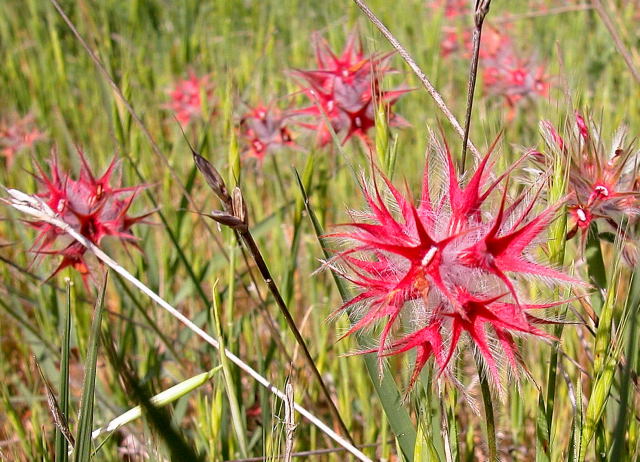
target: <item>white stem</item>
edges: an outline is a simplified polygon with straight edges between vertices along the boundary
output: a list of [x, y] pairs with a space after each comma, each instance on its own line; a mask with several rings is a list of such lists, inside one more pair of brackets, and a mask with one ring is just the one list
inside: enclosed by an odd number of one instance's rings
[[[94, 244], [75, 230], [67, 223], [57, 218], [41, 199], [26, 194], [14, 189], [6, 189], [12, 199], [2, 201], [22, 212], [60, 228], [88, 249], [100, 260], [127, 280], [182, 323], [193, 332], [215, 348], [220, 349], [219, 342], [196, 325], [188, 318], [131, 274]], [[295, 410], [337, 443], [363, 462], [373, 462], [367, 456], [298, 403], [294, 402], [293, 405]], [[223, 353], [235, 364], [281, 400], [286, 403], [288, 396], [229, 350], [225, 349]]]

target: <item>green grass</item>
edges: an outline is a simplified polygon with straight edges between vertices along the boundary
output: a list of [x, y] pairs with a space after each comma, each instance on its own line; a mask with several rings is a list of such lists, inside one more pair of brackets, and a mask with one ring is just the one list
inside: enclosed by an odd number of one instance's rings
[[[319, 225], [326, 230], [347, 219], [346, 208], [361, 209], [364, 202], [354, 174], [371, 168], [364, 148], [354, 141], [341, 149], [315, 149], [312, 135], [296, 129], [303, 151], [283, 150], [259, 165], [243, 158], [234, 130], [247, 105], [278, 100], [284, 105], [304, 102], [288, 69], [314, 67], [311, 33], [319, 30], [338, 51], [352, 26], [358, 27], [368, 52], [390, 51], [390, 46], [348, 0], [183, 1], [143, 0], [63, 1], [62, 6], [140, 117], [168, 162], [167, 166], [48, 0], [4, 0], [0, 17], [0, 117], [32, 113], [47, 139], [18, 154], [11, 168], [0, 167], [0, 184], [34, 194], [32, 157], [45, 164], [55, 146], [62, 165], [78, 172], [77, 146], [81, 146], [96, 171], [102, 171], [115, 153], [122, 158], [123, 185], [149, 184], [133, 205], [134, 214], [160, 208], [152, 217], [156, 225], [135, 227], [141, 252], [109, 242], [104, 251], [210, 334], [219, 334], [225, 345], [281, 389], [292, 382], [297, 401], [327, 423], [333, 420], [320, 391], [263, 281], [254, 283], [233, 234], [194, 214], [196, 208], [206, 213], [221, 206], [194, 167], [187, 142], [165, 105], [172, 82], [193, 72], [210, 75], [214, 86], [214, 115], [186, 127], [186, 137], [223, 173], [228, 185], [240, 184], [248, 207], [251, 230], [356, 443], [377, 445], [362, 450], [368, 457], [392, 460], [411, 446], [417, 460], [445, 460], [449, 450], [457, 461], [474, 460], [486, 452], [483, 420], [459, 392], [447, 386], [442, 395], [428, 383], [428, 370], [396, 415], [387, 413], [367, 370], [377, 366], [358, 356], [344, 356], [359, 347], [355, 338], [334, 342], [349, 324], [345, 316], [329, 323], [326, 317], [343, 302], [329, 271], [315, 273], [324, 255], [302, 200], [293, 167], [300, 171]], [[85, 444], [92, 418], [79, 407], [92, 401], [93, 430], [142, 402], [127, 389], [104, 349], [96, 347], [100, 326], [91, 325], [96, 295], [83, 289], [79, 275], [69, 270], [45, 282], [57, 262], [28, 253], [35, 235], [16, 211], [5, 206], [0, 231], [2, 241], [0, 271], [0, 460], [54, 460], [65, 447], [48, 410], [44, 384], [30, 361], [34, 355], [68, 411], [69, 426]], [[555, 345], [524, 341], [523, 355], [534, 380], [510, 387], [505, 402], [494, 400], [499, 451], [505, 460], [637, 460], [639, 410], [634, 376], [639, 369], [637, 345], [637, 283], [626, 266], [613, 281], [617, 248], [603, 240], [601, 258], [582, 260], [574, 239], [561, 251], [562, 225], [549, 248], [552, 258], [609, 290], [595, 312], [607, 315], [595, 338], [582, 326], [564, 325], [557, 370], [549, 371]], [[285, 450], [284, 405], [115, 274], [106, 288], [102, 324], [108, 323], [120, 361], [131, 364], [145, 398], [222, 364], [224, 369], [206, 384], [171, 404], [167, 420], [182, 444], [214, 461], [263, 456], [272, 461]], [[497, 173], [522, 155], [517, 145], [543, 147], [537, 121], [548, 118], [557, 126], [573, 113], [561, 87], [565, 79], [576, 107], [589, 108], [610, 134], [624, 121], [634, 137], [640, 133], [640, 90], [594, 11], [577, 11], [514, 21], [507, 28], [525, 56], [534, 53], [556, 78], [549, 100], [535, 100], [508, 122], [502, 100], [476, 93], [470, 139], [483, 151], [504, 130]], [[455, 153], [460, 153], [460, 140], [399, 57], [391, 60], [398, 72], [384, 81], [385, 88], [405, 84], [418, 90], [402, 97], [395, 108], [412, 126], [401, 130], [380, 125], [372, 133], [381, 167], [400, 186], [405, 179], [417, 195], [427, 143], [427, 128], [441, 123]], [[422, 0], [369, 1], [371, 7], [419, 63], [460, 121], [465, 111], [468, 62], [441, 58], [439, 51], [440, 29], [445, 20]], [[146, 411], [141, 418], [83, 450], [86, 455], [101, 445], [95, 460], [119, 461], [118, 448], [133, 435], [153, 460], [166, 460], [172, 450]], [[311, 451], [334, 447], [335, 443], [298, 415], [293, 451]], [[638, 49], [640, 32], [634, 9], [623, 2], [616, 2], [629, 47]], [[389, 374], [402, 394], [410, 376], [410, 355], [388, 360]], [[532, 2], [493, 1], [488, 20], [535, 9]], [[407, 413], [417, 440], [394, 439], [397, 420]], [[461, 380], [468, 386], [475, 366], [471, 357], [459, 361]], [[84, 364], [95, 363], [95, 390], [83, 388]], [[315, 455], [311, 460], [346, 461], [345, 453]], [[554, 177], [549, 197], [562, 198], [561, 178]], [[280, 339], [275, 341], [264, 316], [274, 318]], [[68, 402], [60, 371], [69, 370]], [[555, 295], [541, 283], [535, 290], [550, 299]], [[546, 388], [552, 375], [557, 385], [550, 400]], [[71, 330], [67, 341], [64, 335], [69, 305]], [[478, 383], [470, 391], [480, 404]], [[68, 297], [64, 277], [74, 283]], [[596, 456], [597, 446], [612, 456]], [[576, 396], [585, 398], [574, 410]]]

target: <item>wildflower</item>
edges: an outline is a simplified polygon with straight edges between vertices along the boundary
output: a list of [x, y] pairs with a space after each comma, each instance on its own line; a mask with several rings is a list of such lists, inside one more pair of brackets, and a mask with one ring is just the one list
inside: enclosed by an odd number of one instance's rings
[[35, 142], [44, 138], [44, 134], [34, 125], [34, 118], [30, 115], [20, 118], [14, 117], [11, 119], [0, 121], [0, 154], [6, 158], [7, 166], [10, 167], [13, 162], [15, 155], [22, 150], [33, 146]]
[[[516, 107], [526, 99], [548, 96], [551, 85], [551, 80], [546, 71], [545, 66], [532, 57], [522, 57], [514, 45], [509, 34], [505, 30], [501, 30], [489, 24], [485, 24], [481, 37], [481, 44], [479, 50], [479, 64], [483, 78], [484, 89], [486, 93], [503, 97], [510, 111], [509, 118], [514, 116]], [[440, 49], [442, 57], [455, 56], [467, 59], [471, 58], [473, 51], [472, 33], [469, 29], [464, 30], [448, 25], [443, 27]]]
[[180, 123], [185, 125], [202, 116], [205, 105], [212, 102], [213, 91], [212, 86], [207, 75], [199, 77], [194, 73], [190, 73], [188, 78], [176, 82], [173, 89], [169, 92], [170, 102], [164, 106], [174, 112], [175, 116]]
[[525, 98], [547, 97], [551, 86], [550, 79], [543, 65], [537, 64], [533, 61], [520, 59], [513, 55], [506, 55], [485, 64], [483, 72], [485, 87], [489, 93], [500, 95], [504, 97], [507, 104], [511, 109]]
[[[370, 146], [371, 142], [367, 134], [370, 129], [375, 126], [375, 112], [378, 104], [384, 105], [389, 115], [389, 124], [393, 126], [407, 125], [406, 121], [390, 110], [400, 96], [410, 90], [400, 89], [386, 91], [381, 89], [381, 77], [393, 71], [387, 64], [392, 54], [365, 56], [361, 43], [353, 31], [341, 55], [337, 56], [325, 41], [317, 36], [314, 40], [317, 70], [298, 70], [294, 72], [303, 82], [303, 92], [313, 104], [294, 112], [299, 115], [310, 115], [313, 119], [313, 123], [300, 124], [317, 132], [317, 141], [320, 146], [327, 145], [332, 139], [331, 130], [343, 135], [342, 143], [346, 143], [351, 137], [356, 136]], [[330, 122], [330, 128], [325, 122], [325, 117]]]
[[[46, 173], [40, 165], [36, 164], [38, 172], [36, 178], [43, 188], [38, 195], [61, 219], [93, 243], [99, 246], [104, 238], [108, 236], [115, 237], [125, 242], [133, 243], [136, 239], [131, 230], [133, 225], [143, 222], [150, 214], [134, 217], [127, 214], [141, 186], [131, 187], [120, 187], [120, 178], [117, 174], [119, 164], [115, 156], [101, 177], [94, 176], [82, 151], [78, 151], [81, 162], [81, 167], [77, 180], [60, 169], [57, 156], [53, 155], [50, 165], [50, 175]], [[36, 254], [60, 255], [63, 259], [50, 277], [55, 275], [65, 268], [72, 267], [80, 273], [86, 286], [90, 275], [90, 269], [86, 260], [86, 248], [77, 242], [62, 242], [67, 235], [57, 227], [46, 222], [36, 221], [29, 224], [39, 231], [34, 246]]]
[[[463, 335], [475, 346], [495, 384], [500, 384], [500, 366], [504, 358], [514, 369], [522, 365], [513, 336], [526, 334], [536, 338], [551, 339], [537, 324], [548, 322], [534, 314], [559, 303], [535, 304], [527, 300], [523, 284], [528, 278], [537, 277], [554, 284], [575, 284], [577, 280], [536, 260], [531, 253], [554, 217], [558, 206], [551, 206], [539, 213], [534, 211], [538, 195], [522, 195], [509, 203], [506, 184], [498, 209], [489, 203], [489, 198], [517, 164], [495, 180], [489, 176], [492, 147], [463, 186], [457, 174], [448, 146], [431, 135], [431, 145], [442, 165], [445, 180], [440, 188], [433, 188], [429, 181], [434, 173], [431, 160], [426, 161], [421, 198], [417, 205], [409, 195], [404, 195], [383, 176], [384, 190], [376, 182], [363, 190], [369, 210], [354, 215], [360, 218], [346, 225], [347, 229], [330, 235], [347, 242], [348, 248], [340, 252], [331, 264], [360, 290], [359, 294], [339, 308], [336, 313], [349, 309], [359, 314], [359, 319], [345, 336], [382, 321], [384, 325], [375, 352], [381, 358], [415, 349], [417, 355], [409, 387], [411, 388], [428, 359], [433, 357], [440, 374], [447, 373], [454, 353], [461, 348]], [[400, 319], [408, 320], [413, 330], [389, 341]]]
[[261, 104], [252, 109], [241, 118], [240, 123], [241, 136], [245, 141], [248, 147], [247, 152], [250, 157], [254, 157], [262, 162], [267, 154], [285, 146], [294, 147], [295, 143], [293, 141], [291, 132], [286, 124], [287, 115], [283, 114], [280, 110], [274, 107], [268, 107]]
[[442, 37], [440, 43], [440, 53], [444, 58], [451, 56], [460, 51], [461, 47], [461, 41], [460, 34], [458, 29], [454, 27], [447, 26], [442, 28]]
[[[583, 244], [588, 230], [595, 220], [606, 223], [627, 240], [633, 238], [625, 229], [624, 223], [638, 216], [640, 209], [640, 185], [638, 181], [639, 151], [634, 148], [632, 141], [627, 141], [628, 127], [621, 126], [614, 134], [608, 150], [602, 132], [591, 119], [586, 120], [578, 111], [574, 116], [574, 126], [565, 139], [560, 135], [549, 121], [541, 121], [541, 130], [548, 146], [562, 154], [570, 156], [569, 192], [572, 193], [568, 208], [570, 223], [569, 238], [580, 233]], [[624, 245], [631, 256], [635, 252], [635, 244], [629, 242]]]

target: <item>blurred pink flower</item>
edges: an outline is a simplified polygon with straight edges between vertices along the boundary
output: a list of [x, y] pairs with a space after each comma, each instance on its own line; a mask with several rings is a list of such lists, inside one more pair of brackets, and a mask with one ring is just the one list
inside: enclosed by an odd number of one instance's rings
[[544, 67], [532, 61], [523, 60], [511, 55], [507, 55], [495, 60], [487, 60], [483, 66], [484, 84], [487, 92], [504, 97], [508, 106], [513, 108], [525, 98], [548, 97], [551, 81]]
[[170, 102], [165, 105], [166, 108], [171, 110], [179, 122], [184, 125], [188, 124], [193, 120], [203, 117], [203, 96], [206, 100], [206, 104], [209, 105], [213, 103], [213, 88], [208, 75], [198, 77], [192, 71], [187, 79], [177, 81], [172, 89], [169, 93], [170, 98]]
[[44, 134], [35, 126], [33, 116], [28, 115], [21, 118], [14, 116], [0, 122], [0, 154], [6, 158], [8, 168], [12, 165], [15, 155], [22, 150], [32, 147], [34, 143], [44, 138]]

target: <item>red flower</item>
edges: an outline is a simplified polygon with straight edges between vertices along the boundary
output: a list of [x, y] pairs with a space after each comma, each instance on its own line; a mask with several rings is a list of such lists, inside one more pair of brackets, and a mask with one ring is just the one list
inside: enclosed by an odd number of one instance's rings
[[[485, 66], [482, 60], [487, 60], [491, 63], [504, 55], [512, 55], [512, 43], [511, 38], [504, 30], [500, 30], [489, 24], [485, 24], [481, 37], [481, 45], [479, 51], [480, 65]], [[447, 25], [443, 27], [443, 36], [441, 40], [441, 55], [446, 56], [457, 54], [458, 57], [470, 59], [472, 55], [473, 49], [472, 32], [467, 28], [455, 27]]]
[[391, 54], [381, 55], [365, 56], [361, 44], [356, 34], [352, 32], [341, 55], [337, 56], [323, 39], [315, 35], [314, 39], [317, 69], [313, 70], [296, 70], [295, 74], [304, 82], [303, 92], [313, 104], [294, 112], [299, 115], [310, 115], [314, 122], [300, 124], [317, 132], [317, 141], [320, 146], [327, 145], [331, 140], [331, 131], [325, 122], [325, 118], [329, 120], [332, 129], [338, 134], [343, 135], [343, 144], [354, 136], [362, 139], [370, 147], [371, 142], [367, 134], [370, 129], [375, 126], [375, 114], [378, 103], [385, 105], [389, 115], [389, 124], [395, 126], [406, 125], [406, 121], [392, 112], [391, 108], [400, 96], [410, 90], [402, 89], [387, 91], [381, 89], [381, 77], [393, 70], [387, 65]]
[[207, 75], [200, 77], [191, 72], [188, 78], [176, 82], [173, 89], [169, 92], [170, 102], [164, 106], [171, 110], [180, 123], [185, 125], [198, 118], [202, 117], [203, 111], [203, 96], [207, 103], [211, 103], [213, 92], [212, 86]]
[[6, 158], [8, 168], [12, 164], [15, 156], [19, 151], [33, 146], [35, 142], [44, 138], [44, 134], [34, 125], [34, 118], [30, 114], [22, 118], [18, 118], [14, 117], [8, 120], [0, 121], [0, 154]]
[[632, 239], [631, 235], [621, 226], [623, 221], [637, 217], [640, 211], [640, 191], [638, 179], [638, 152], [633, 146], [633, 141], [627, 141], [628, 127], [621, 127], [615, 133], [609, 149], [605, 149], [605, 141], [601, 131], [592, 120], [587, 120], [576, 111], [575, 116], [575, 125], [565, 138], [561, 137], [549, 121], [541, 121], [541, 130], [549, 147], [571, 157], [569, 184], [569, 190], [572, 194], [569, 205], [569, 215], [571, 223], [569, 238], [580, 231], [583, 241], [593, 220], [599, 220], [612, 226], [616, 232], [620, 231], [623, 238]]
[[[134, 217], [128, 215], [129, 208], [141, 187], [119, 187], [120, 179], [114, 177], [118, 168], [118, 163], [115, 157], [101, 177], [95, 178], [83, 153], [78, 151], [81, 162], [81, 167], [78, 179], [73, 179], [70, 175], [60, 171], [57, 156], [52, 157], [49, 177], [40, 165], [36, 164], [38, 171], [36, 178], [43, 188], [42, 192], [38, 194], [60, 218], [93, 243], [99, 246], [105, 236], [112, 236], [131, 243], [137, 239], [131, 232], [132, 225], [142, 222], [150, 214]], [[45, 222], [37, 222], [29, 223], [40, 232], [34, 244], [35, 252], [41, 254], [62, 255], [62, 261], [50, 277], [70, 266], [80, 271], [86, 286], [90, 271], [85, 255], [86, 248], [76, 241], [54, 246], [67, 235], [57, 227]]]
[[[490, 24], [486, 24], [482, 32], [479, 54], [479, 64], [483, 77], [484, 88], [487, 93], [503, 97], [510, 110], [509, 117], [513, 117], [517, 105], [521, 103], [528, 98], [547, 97], [551, 86], [551, 79], [547, 74], [544, 66], [536, 62], [532, 57], [526, 58], [521, 57], [514, 46], [510, 37], [504, 30], [500, 30]], [[444, 26], [440, 49], [442, 56], [456, 55], [466, 59], [470, 59], [473, 51], [472, 32], [466, 28], [462, 33], [458, 27]]]
[[284, 114], [277, 108], [260, 104], [256, 107], [252, 109], [241, 118], [240, 123], [241, 136], [244, 140], [247, 146], [247, 152], [250, 157], [256, 157], [261, 163], [267, 154], [285, 146], [292, 147], [296, 146], [292, 139], [292, 134], [286, 124], [287, 115]]
[[443, 27], [441, 40], [440, 45], [440, 52], [441, 56], [446, 57], [450, 56], [458, 52], [461, 48], [461, 42], [460, 35], [457, 28], [453, 27]]
[[546, 73], [544, 66], [537, 64], [533, 60], [519, 58], [513, 50], [509, 49], [491, 58], [483, 61], [483, 72], [485, 89], [492, 94], [503, 96], [509, 107], [513, 108], [526, 98], [547, 97], [551, 84], [550, 78]]
[[[517, 164], [499, 178], [492, 180], [487, 173], [492, 150], [482, 159], [464, 187], [456, 173], [448, 146], [432, 136], [432, 147], [443, 164], [444, 186], [435, 192], [428, 183], [434, 170], [429, 159], [426, 164], [421, 199], [418, 205], [409, 197], [402, 194], [384, 177], [384, 192], [375, 184], [364, 189], [369, 211], [358, 213], [359, 219], [346, 225], [348, 230], [330, 235], [347, 241], [348, 248], [338, 254], [333, 266], [360, 289], [360, 293], [337, 310], [353, 309], [362, 316], [345, 336], [384, 320], [379, 346], [374, 350], [380, 358], [416, 348], [417, 356], [409, 388], [430, 356], [434, 357], [440, 373], [447, 372], [453, 354], [458, 348], [463, 334], [475, 345], [496, 385], [500, 383], [499, 365], [503, 356], [514, 366], [521, 364], [513, 336], [523, 334], [544, 338], [551, 337], [535, 326], [543, 321], [530, 311], [552, 307], [556, 304], [538, 305], [526, 301], [523, 281], [533, 276], [554, 283], [574, 284], [578, 281], [535, 260], [531, 253], [548, 226], [557, 208], [551, 207], [536, 214], [534, 210], [539, 198], [522, 195], [507, 206], [506, 184], [498, 210], [489, 203], [490, 195]], [[408, 320], [414, 329], [408, 333], [388, 342], [399, 319]]]

